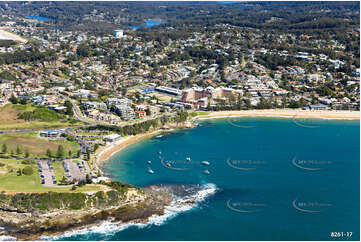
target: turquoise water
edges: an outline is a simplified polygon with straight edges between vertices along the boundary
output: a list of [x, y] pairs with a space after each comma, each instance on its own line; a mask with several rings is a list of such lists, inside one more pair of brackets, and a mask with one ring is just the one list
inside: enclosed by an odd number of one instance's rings
[[47, 21], [52, 20], [46, 17], [38, 16], [26, 16], [26, 18], [31, 19], [35, 19], [41, 21]]
[[[145, 23], [144, 27], [148, 28], [158, 25], [162, 24], [162, 21], [156, 20], [146, 20]], [[130, 27], [133, 29], [137, 29], [141, 27], [142, 26], [135, 25]]]
[[[132, 226], [122, 229], [106, 224], [102, 227], [76, 234], [70, 234], [61, 240], [359, 240], [360, 189], [359, 185], [360, 157], [360, 128], [359, 121], [341, 120], [297, 120], [277, 118], [242, 118], [236, 119], [202, 121], [197, 128], [172, 132], [146, 140], [128, 147], [113, 157], [102, 168], [115, 179], [140, 186], [155, 184], [214, 184], [217, 188], [216, 193], [208, 197], [196, 207], [173, 216], [158, 224], [152, 224], [145, 226]], [[331, 232], [344, 232], [343, 237], [331, 237]], [[177, 171], [163, 165], [168, 161], [172, 168], [182, 168]], [[201, 165], [200, 161], [210, 161], [210, 166]], [[153, 170], [154, 174], [147, 173], [148, 166]], [[191, 161], [186, 163], [186, 157], [190, 157]], [[204, 174], [205, 169], [209, 170], [210, 174]], [[147, 166], [148, 159], [153, 162]]]

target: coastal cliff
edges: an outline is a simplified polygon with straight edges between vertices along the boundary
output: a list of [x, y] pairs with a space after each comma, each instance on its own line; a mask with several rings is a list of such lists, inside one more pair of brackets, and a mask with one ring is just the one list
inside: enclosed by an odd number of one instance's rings
[[56, 192], [24, 194], [26, 193], [8, 194], [0, 193], [0, 225], [3, 229], [0, 232], [0, 236], [11, 236], [21, 240], [35, 240], [44, 235], [50, 236], [58, 234], [68, 230], [96, 224], [109, 219], [115, 222], [145, 222], [151, 215], [162, 215], [165, 206], [169, 205], [172, 200], [171, 194], [167, 189], [157, 188], [154, 187], [142, 189], [129, 186], [125, 189], [118, 189], [114, 186], [108, 191], [101, 191], [94, 193]]

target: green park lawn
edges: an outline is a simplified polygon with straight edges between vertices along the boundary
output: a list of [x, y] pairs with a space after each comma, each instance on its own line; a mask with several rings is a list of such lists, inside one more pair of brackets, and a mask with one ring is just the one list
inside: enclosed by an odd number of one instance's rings
[[[5, 165], [4, 166], [0, 165], [0, 192], [4, 191], [8, 193], [26, 192], [46, 192], [50, 191], [59, 192], [82, 192], [99, 191], [104, 190], [104, 185], [86, 185], [78, 188], [74, 191], [70, 191], [72, 186], [62, 186], [44, 187], [40, 182], [40, 178], [35, 164], [29, 166], [33, 167], [33, 174], [29, 175], [22, 174], [21, 176], [17, 176], [17, 170], [29, 165], [21, 164], [21, 162], [13, 159], [0, 159], [0, 163]], [[65, 174], [60, 162], [55, 162], [53, 166], [57, 179]]]
[[6, 133], [0, 134], [0, 150], [2, 153], [2, 147], [5, 143], [7, 147], [7, 151], [8, 155], [12, 151], [15, 155], [18, 147], [20, 148], [21, 152], [20, 156], [24, 156], [25, 152], [29, 152], [30, 157], [45, 157], [47, 149], [51, 150], [54, 155], [57, 150], [59, 145], [63, 146], [65, 151], [65, 155], [68, 155], [69, 149], [74, 156], [80, 148], [78, 143], [74, 141], [68, 141], [64, 139], [48, 139], [40, 137], [38, 131], [33, 133]]

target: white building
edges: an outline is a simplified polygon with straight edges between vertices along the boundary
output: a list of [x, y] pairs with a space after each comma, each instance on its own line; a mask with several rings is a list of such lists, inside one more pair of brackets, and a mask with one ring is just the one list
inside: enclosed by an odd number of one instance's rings
[[105, 140], [108, 142], [113, 142], [118, 140], [123, 136], [116, 134], [112, 134], [105, 136]]
[[114, 30], [114, 36], [117, 38], [121, 38], [125, 35], [123, 35], [123, 30]]

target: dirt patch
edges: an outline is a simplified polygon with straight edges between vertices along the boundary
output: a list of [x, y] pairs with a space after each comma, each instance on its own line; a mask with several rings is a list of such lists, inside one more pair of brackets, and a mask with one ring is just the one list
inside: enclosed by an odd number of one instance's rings
[[0, 123], [3, 124], [24, 123], [24, 120], [18, 119], [18, 114], [22, 112], [19, 110], [17, 110], [8, 106], [4, 106], [6, 107], [0, 108]]

